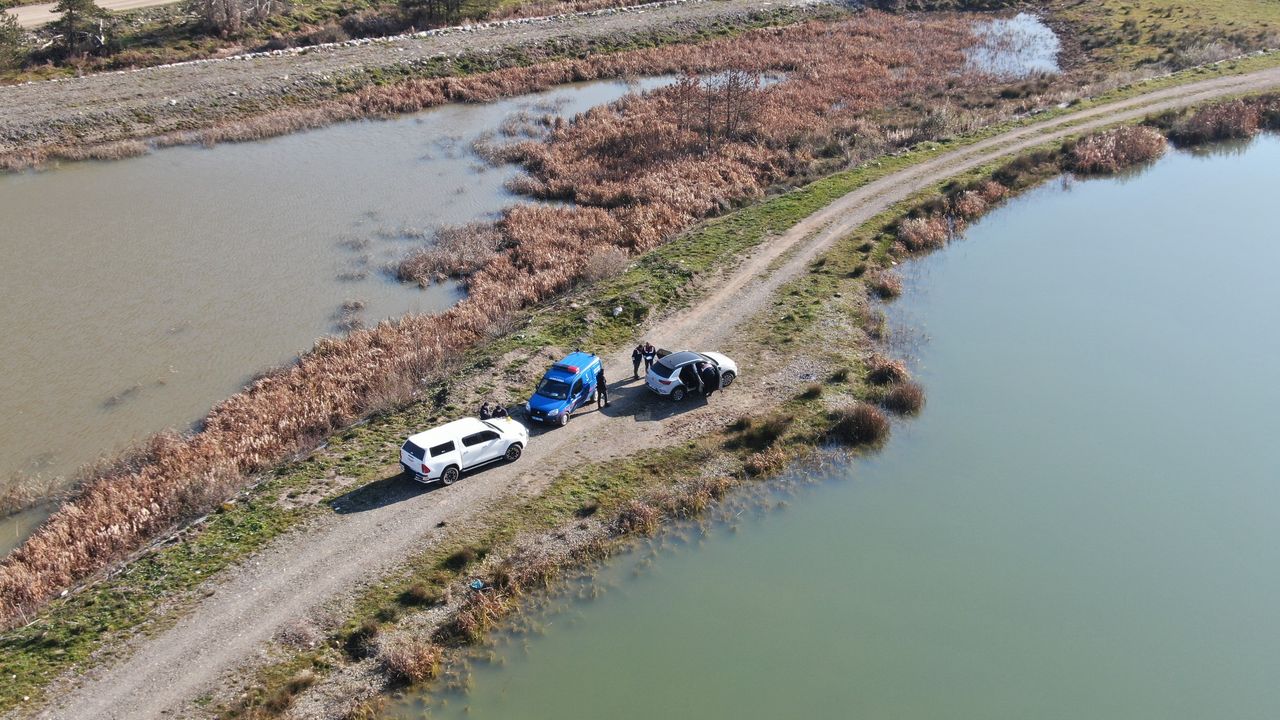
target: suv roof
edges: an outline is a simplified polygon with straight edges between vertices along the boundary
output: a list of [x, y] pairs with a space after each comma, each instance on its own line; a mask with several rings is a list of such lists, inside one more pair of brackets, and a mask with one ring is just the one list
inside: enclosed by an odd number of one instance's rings
[[698, 353], [690, 351], [684, 351], [667, 355], [657, 363], [670, 368], [675, 368], [697, 361], [706, 361], [710, 359]]
[[437, 427], [413, 435], [407, 439], [420, 447], [426, 447], [437, 442], [455, 438], [459, 435], [466, 434], [492, 428], [477, 418], [469, 417], [453, 421]]

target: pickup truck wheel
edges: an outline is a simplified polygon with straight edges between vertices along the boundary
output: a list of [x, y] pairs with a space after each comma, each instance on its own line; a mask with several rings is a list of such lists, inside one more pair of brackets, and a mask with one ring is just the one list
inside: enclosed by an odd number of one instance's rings
[[460, 475], [460, 471], [458, 467], [452, 465], [445, 468], [441, 476], [441, 481], [443, 485], [451, 485], [459, 479]]
[[505, 460], [509, 462], [513, 462], [519, 459], [522, 453], [522, 447], [520, 443], [512, 443], [507, 449], [504, 455]]
[[727, 388], [733, 383], [737, 376], [731, 371], [727, 371], [721, 375], [721, 389]]
[[681, 402], [686, 398], [687, 392], [684, 387], [676, 387], [670, 395], [674, 402]]
[[559, 425], [563, 426], [567, 425], [570, 419], [570, 412], [567, 410], [561, 414], [558, 419]]

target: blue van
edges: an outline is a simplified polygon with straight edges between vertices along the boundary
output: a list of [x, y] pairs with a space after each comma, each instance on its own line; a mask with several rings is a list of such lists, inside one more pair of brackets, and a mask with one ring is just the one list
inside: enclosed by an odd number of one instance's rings
[[573, 410], [595, 401], [597, 389], [597, 376], [602, 367], [600, 358], [589, 353], [574, 352], [552, 365], [538, 384], [534, 394], [524, 406], [529, 419], [548, 423], [567, 424]]

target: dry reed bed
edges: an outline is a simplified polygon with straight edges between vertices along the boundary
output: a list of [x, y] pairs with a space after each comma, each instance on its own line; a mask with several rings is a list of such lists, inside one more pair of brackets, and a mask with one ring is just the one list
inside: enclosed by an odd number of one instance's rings
[[874, 108], [937, 94], [969, 82], [957, 75], [970, 34], [964, 22], [952, 19], [914, 20], [867, 12], [851, 20], [759, 32], [698, 46], [680, 46], [455, 79], [420, 81], [362, 91], [343, 101], [200, 133], [205, 141], [259, 137], [346, 117], [404, 112], [452, 100], [484, 100], [591, 77], [678, 72], [712, 73], [740, 68], [789, 71], [791, 80], [754, 94], [741, 124], [699, 147], [697, 122], [679, 119], [679, 99], [670, 92], [634, 99], [555, 130], [548, 146], [521, 145], [540, 194], [571, 197], [600, 207], [515, 207], [498, 224], [503, 249], [487, 254], [468, 276], [469, 297], [448, 311], [432, 316], [414, 315], [355, 332], [345, 339], [324, 339], [296, 363], [262, 377], [209, 412], [200, 431], [187, 437], [170, 432], [153, 437], [136, 453], [98, 472], [0, 567], [0, 624], [12, 626], [53, 596], [141, 547], [152, 537], [209, 508], [245, 483], [245, 476], [272, 466], [363, 416], [409, 399], [416, 388], [521, 310], [564, 291], [579, 281], [592, 256], [609, 247], [634, 252], [651, 248], [676, 231], [734, 201], [756, 196], [769, 184], [802, 170], [836, 134], [875, 129], [862, 115]]

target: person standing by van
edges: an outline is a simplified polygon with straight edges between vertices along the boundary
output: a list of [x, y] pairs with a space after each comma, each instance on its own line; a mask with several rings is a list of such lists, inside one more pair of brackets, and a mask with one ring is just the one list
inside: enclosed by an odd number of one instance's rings
[[597, 403], [598, 409], [609, 406], [607, 381], [602, 366], [596, 374], [597, 398]]
[[492, 413], [488, 401], [485, 401], [480, 408], [479, 413], [479, 418], [482, 420], [488, 420], [492, 418]]
[[633, 364], [633, 379], [639, 379], [639, 368], [643, 358], [644, 350], [643, 343], [635, 347], [632, 352], [631, 357]]
[[647, 374], [656, 358], [657, 350], [652, 344], [647, 341], [642, 345], [642, 351], [646, 373]]

